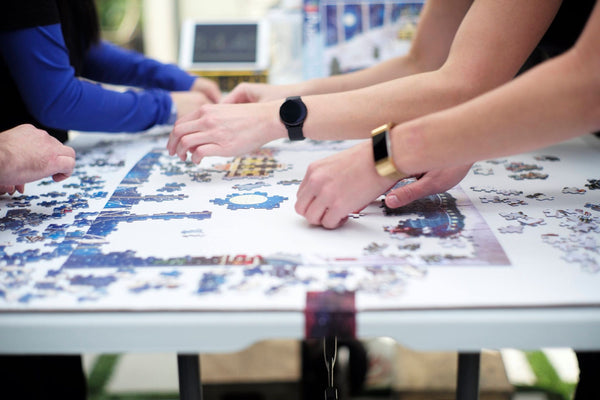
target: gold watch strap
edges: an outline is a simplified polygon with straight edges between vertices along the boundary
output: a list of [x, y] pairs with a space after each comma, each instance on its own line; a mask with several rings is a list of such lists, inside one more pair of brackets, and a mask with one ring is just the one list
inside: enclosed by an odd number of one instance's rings
[[[373, 147], [375, 163], [375, 167], [378, 174], [383, 177], [391, 178], [396, 180], [400, 180], [406, 177], [407, 175], [398, 170], [394, 164], [392, 159], [390, 137], [390, 131], [394, 124], [392, 123], [387, 123], [371, 131], [371, 135], [373, 139]], [[377, 142], [382, 139], [380, 135], [384, 135], [385, 146], [379, 146]], [[379, 154], [382, 150], [384, 154]], [[374, 148], [378, 145], [378, 149]]]

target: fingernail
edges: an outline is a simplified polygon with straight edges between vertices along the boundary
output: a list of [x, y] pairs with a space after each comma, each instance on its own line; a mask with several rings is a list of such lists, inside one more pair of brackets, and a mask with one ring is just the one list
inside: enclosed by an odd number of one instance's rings
[[400, 202], [396, 195], [392, 194], [391, 194], [386, 197], [386, 203], [389, 208], [396, 208], [400, 206]]

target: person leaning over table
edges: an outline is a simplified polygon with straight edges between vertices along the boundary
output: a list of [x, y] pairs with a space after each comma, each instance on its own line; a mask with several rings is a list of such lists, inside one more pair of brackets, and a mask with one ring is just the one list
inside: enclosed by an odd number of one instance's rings
[[75, 151], [70, 147], [64, 145], [44, 131], [28, 124], [24, 124], [0, 133], [0, 195], [7, 193], [12, 195], [16, 191], [24, 193], [24, 184], [51, 176], [55, 182], [59, 182], [69, 177], [75, 167]]
[[[173, 123], [176, 116], [207, 103], [219, 101], [220, 93], [216, 84], [207, 79], [194, 77], [172, 65], [164, 64], [100, 40], [98, 17], [93, 0], [20, 0], [3, 2], [0, 18], [0, 93], [0, 130], [7, 130], [22, 124], [31, 124], [46, 131], [62, 142], [67, 141], [67, 130], [118, 132], [135, 132], [144, 130], [156, 125]], [[37, 356], [1, 355], [0, 360], [0, 384], [2, 397], [29, 399], [58, 398], [65, 399], [86, 399], [86, 383], [80, 355], [41, 355]], [[122, 92], [109, 90], [95, 82], [137, 87], [142, 89]], [[8, 180], [3, 190], [10, 192], [12, 186], [24, 183]]]
[[[413, 42], [408, 54], [364, 70], [344, 75], [312, 80], [292, 85], [241, 84], [218, 104], [208, 104], [177, 120], [167, 146], [170, 154], [185, 159], [191, 152], [191, 160], [197, 164], [206, 155], [234, 156], [249, 152], [274, 139], [288, 137], [327, 140], [367, 138], [372, 127], [393, 120], [401, 122], [458, 104], [500, 85], [513, 78], [523, 66], [566, 49], [575, 41], [593, 6], [593, 0], [537, 0], [531, 1], [509, 0], [488, 1], [480, 0], [428, 0], [424, 6]], [[430, 172], [431, 192], [442, 181], [460, 181], [470, 166], [460, 165], [437, 173], [437, 181]], [[285, 96], [302, 96], [302, 98], [284, 101]], [[280, 112], [288, 125], [288, 130], [280, 117]]]
[[[0, 16], [0, 89], [2, 93], [0, 127], [4, 130], [23, 123], [30, 123], [49, 132], [63, 142], [67, 139], [67, 130], [117, 132], [136, 132], [145, 130], [155, 125], [173, 123], [176, 117], [205, 104], [219, 101], [220, 93], [217, 84], [205, 78], [194, 77], [174, 65], [164, 64], [135, 52], [123, 49], [100, 39], [99, 23], [94, 0], [20, 0], [4, 2]], [[109, 90], [96, 82], [142, 88], [142, 90], [128, 90], [124, 92]]]
[[[390, 129], [374, 129], [378, 133], [374, 140], [364, 142], [340, 153], [311, 164], [298, 191], [296, 211], [313, 224], [331, 228], [339, 227], [346, 219], [348, 213], [359, 209], [394, 185], [402, 177], [417, 176], [427, 171], [441, 170], [485, 159], [494, 158], [530, 151], [576, 137], [600, 131], [600, 4], [596, 4], [588, 23], [575, 45], [562, 55], [543, 63], [504, 85], [462, 104], [397, 125]], [[576, 351], [580, 370], [579, 381], [574, 400], [600, 400], [600, 353], [596, 351]], [[386, 206], [394, 209], [430, 192], [411, 182], [403, 188], [391, 190], [385, 197]], [[390, 142], [387, 156], [375, 150], [379, 143], [383, 143], [382, 151], [387, 152], [386, 139]], [[448, 185], [441, 185], [438, 190], [443, 192]], [[421, 179], [430, 179], [426, 173]]]

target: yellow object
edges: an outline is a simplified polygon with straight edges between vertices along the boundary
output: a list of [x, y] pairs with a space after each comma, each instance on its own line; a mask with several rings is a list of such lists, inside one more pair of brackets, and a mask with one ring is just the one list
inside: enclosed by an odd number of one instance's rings
[[190, 70], [189, 73], [211, 79], [215, 81], [223, 92], [229, 92], [238, 84], [242, 82], [246, 82], [267, 83], [268, 79], [268, 71], [256, 71], [216, 70]]
[[388, 123], [371, 131], [375, 165], [377, 172], [380, 176], [400, 180], [408, 176], [397, 169], [393, 162], [392, 158], [389, 134], [389, 132], [393, 126], [393, 123]]

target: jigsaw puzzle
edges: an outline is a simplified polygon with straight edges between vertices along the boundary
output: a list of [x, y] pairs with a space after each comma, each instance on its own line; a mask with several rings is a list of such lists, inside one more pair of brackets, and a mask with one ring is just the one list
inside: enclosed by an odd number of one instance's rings
[[[82, 135], [72, 142], [77, 151], [77, 167], [72, 177], [61, 183], [44, 180], [26, 185], [26, 195], [0, 197], [0, 310], [103, 310], [138, 309], [253, 310], [268, 309], [303, 310], [307, 293], [330, 290], [356, 292], [358, 309], [514, 303], [517, 299], [507, 298], [497, 279], [487, 283], [480, 274], [512, 271], [531, 256], [518, 254], [516, 266], [512, 253], [519, 236], [559, 255], [570, 273], [599, 275], [600, 197], [595, 177], [548, 185], [554, 170], [564, 169], [564, 156], [548, 153], [489, 161], [489, 174], [480, 174], [476, 165], [460, 185], [444, 193], [430, 196], [398, 209], [387, 209], [380, 198], [350, 218], [342, 228], [333, 231], [311, 226], [293, 210], [296, 191], [310, 162], [346, 148], [353, 142], [277, 142], [243, 157], [206, 157], [199, 166], [167, 155], [165, 133], [145, 135]], [[473, 277], [483, 288], [494, 282], [494, 289], [446, 299], [437, 295], [449, 276], [466, 283]], [[544, 171], [545, 179], [525, 180], [515, 188], [514, 172]], [[573, 185], [589, 188], [586, 192], [560, 190]]]

